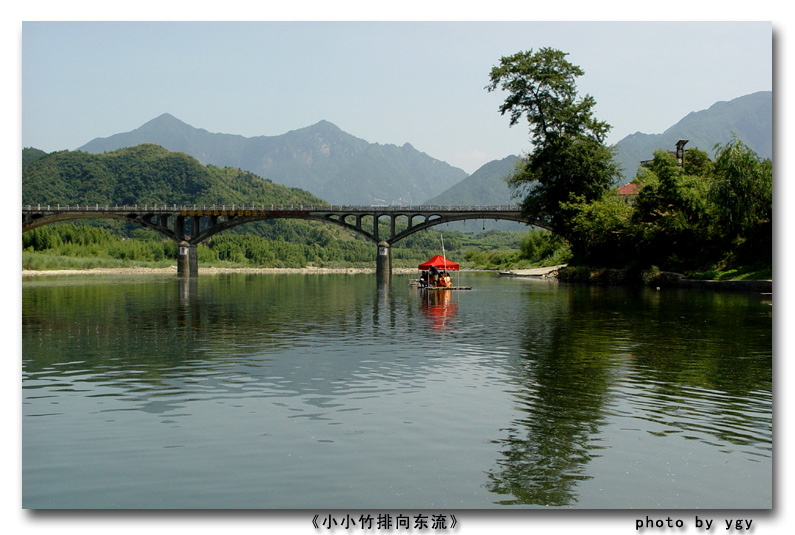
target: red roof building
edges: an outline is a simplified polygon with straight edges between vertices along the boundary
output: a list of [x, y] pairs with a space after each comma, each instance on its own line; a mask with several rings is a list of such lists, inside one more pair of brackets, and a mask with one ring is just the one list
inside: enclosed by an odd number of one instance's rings
[[621, 195], [637, 195], [639, 190], [637, 185], [633, 183], [630, 183], [625, 185], [618, 189], [618, 193]]
[[637, 195], [639, 191], [639, 187], [633, 183], [629, 183], [619, 188], [618, 192], [622, 199], [625, 203], [629, 203], [634, 200]]

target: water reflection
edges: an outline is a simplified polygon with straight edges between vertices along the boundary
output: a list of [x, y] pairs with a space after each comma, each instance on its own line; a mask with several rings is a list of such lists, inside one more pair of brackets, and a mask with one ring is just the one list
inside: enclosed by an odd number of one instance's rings
[[521, 361], [515, 362], [517, 416], [505, 430], [508, 436], [498, 441], [501, 451], [497, 469], [489, 471], [489, 490], [507, 497], [497, 503], [572, 506], [579, 501], [578, 483], [593, 478], [586, 468], [607, 446], [600, 432], [605, 423], [619, 415], [639, 420], [637, 428], [650, 435], [682, 434], [686, 439], [754, 447], [744, 450], [748, 457], [772, 455], [771, 343], [769, 310], [756, 297], [676, 292], [661, 293], [613, 288], [573, 288], [567, 301], [559, 301], [550, 306], [534, 306], [535, 314], [524, 325]]
[[[349, 390], [354, 388], [362, 368], [394, 368], [394, 362], [386, 358], [368, 362], [375, 353], [387, 357], [400, 354], [408, 344], [394, 345], [396, 333], [405, 333], [416, 314], [386, 288], [379, 286], [376, 290], [369, 279], [351, 284], [343, 276], [251, 276], [223, 275], [215, 278], [165, 279], [149, 284], [57, 284], [42, 291], [26, 291], [23, 314], [24, 378], [56, 377], [59, 381], [78, 376], [83, 380], [105, 382], [122, 389], [132, 383], [135, 392], [148, 388], [168, 396], [181, 389], [184, 394], [235, 392], [231, 386], [245, 376], [246, 390], [290, 394], [282, 385], [289, 384], [295, 395], [303, 391]], [[422, 369], [400, 368], [407, 384], [424, 375]], [[273, 358], [287, 351], [291, 355], [288, 361]], [[141, 400], [136, 395], [122, 399]]]
[[417, 289], [421, 299], [421, 306], [423, 313], [432, 329], [440, 334], [447, 332], [455, 323], [456, 317], [458, 310], [458, 304], [453, 298], [453, 291], [438, 291], [422, 289]]
[[532, 307], [534, 314], [528, 318], [522, 333], [522, 353], [514, 368], [517, 388], [513, 393], [519, 415], [506, 430], [507, 436], [499, 441], [501, 453], [497, 469], [489, 473], [490, 491], [507, 496], [500, 504], [526, 504], [564, 506], [576, 503], [578, 482], [589, 477], [584, 472], [585, 466], [601, 449], [595, 438], [604, 419], [604, 407], [614, 359], [607, 351], [600, 354], [602, 341], [593, 339], [594, 331], [587, 328], [588, 318], [572, 299], [540, 302], [535, 298]]
[[[771, 311], [757, 298], [744, 295], [532, 285], [481, 277], [472, 292], [419, 292], [397, 277], [379, 286], [372, 277], [343, 275], [305, 276], [223, 275], [182, 280], [173, 277], [106, 280], [57, 279], [23, 284], [23, 477], [26, 506], [53, 506], [40, 495], [74, 496], [74, 474], [58, 480], [59, 466], [71, 466], [90, 440], [93, 457], [80, 462], [113, 463], [118, 448], [107, 429], [116, 422], [125, 430], [125, 444], [138, 444], [131, 435], [150, 439], [117, 455], [142, 455], [140, 469], [155, 481], [164, 476], [177, 491], [162, 498], [178, 506], [224, 506], [216, 502], [190, 501], [196, 478], [180, 479], [167, 467], [176, 462], [205, 474], [202, 485], [232, 485], [228, 469], [214, 468], [213, 445], [236, 451], [249, 486], [235, 482], [237, 506], [259, 498], [258, 507], [293, 505], [417, 507], [435, 500], [455, 507], [532, 506], [573, 506], [595, 500], [588, 483], [596, 481], [616, 498], [608, 506], [627, 507], [633, 474], [625, 477], [627, 441], [642, 443], [647, 462], [678, 455], [677, 438], [703, 447], [703, 466], [718, 458], [761, 465], [746, 478], [763, 488], [772, 476], [766, 469], [772, 454], [772, 372]], [[717, 492], [707, 498], [683, 493], [690, 507], [712, 505]], [[682, 489], [678, 484], [655, 490], [649, 501]], [[143, 498], [139, 489], [126, 496], [126, 507]], [[345, 473], [356, 475], [357, 486], [344, 487]], [[288, 454], [302, 457], [302, 464], [283, 464]], [[53, 474], [38, 485], [30, 473]], [[204, 425], [206, 421], [220, 422], [224, 434]], [[384, 481], [404, 491], [386, 492]]]

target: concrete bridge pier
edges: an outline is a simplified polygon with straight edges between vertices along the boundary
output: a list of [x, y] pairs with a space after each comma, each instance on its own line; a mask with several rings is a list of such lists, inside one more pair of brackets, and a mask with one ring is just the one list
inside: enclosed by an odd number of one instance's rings
[[376, 262], [376, 276], [379, 281], [388, 280], [391, 276], [391, 247], [389, 243], [385, 241], [378, 242], [378, 250]]
[[177, 267], [178, 275], [186, 277], [190, 275], [190, 260], [189, 251], [190, 245], [186, 241], [182, 241], [178, 243]]
[[178, 249], [177, 264], [178, 276], [193, 277], [198, 276], [198, 270], [197, 247], [195, 244], [191, 244], [185, 241], [179, 243]]
[[198, 277], [198, 267], [197, 248], [197, 244], [191, 244], [188, 249], [189, 263], [189, 271], [190, 277]]

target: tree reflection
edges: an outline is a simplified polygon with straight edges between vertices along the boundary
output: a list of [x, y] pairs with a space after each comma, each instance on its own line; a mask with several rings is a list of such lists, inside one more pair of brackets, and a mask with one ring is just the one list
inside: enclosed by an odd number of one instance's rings
[[[506, 497], [497, 503], [551, 506], [571, 506], [577, 503], [577, 482], [591, 478], [585, 468], [601, 452], [600, 428], [611, 415], [610, 405], [619, 395], [633, 418], [650, 423], [671, 433], [684, 433], [686, 437], [768, 449], [772, 447], [771, 395], [772, 371], [771, 311], [758, 296], [696, 292], [657, 292], [640, 289], [569, 287], [567, 300], [558, 299], [551, 305], [537, 302], [538, 297], [528, 292], [531, 311], [522, 334], [522, 352], [514, 362], [516, 406], [521, 415], [505, 430], [506, 436], [497, 441], [502, 451], [495, 470], [490, 471], [488, 489]], [[620, 391], [637, 393], [626, 398]]]
[[591, 312], [589, 300], [580, 298], [575, 292], [569, 301], [557, 300], [554, 308], [533, 308], [545, 314], [534, 314], [523, 335], [522, 354], [516, 364], [517, 381], [514, 396], [522, 417], [513, 421], [506, 438], [500, 440], [502, 458], [496, 460], [499, 468], [489, 474], [489, 490], [508, 496], [498, 504], [526, 504], [550, 506], [568, 506], [576, 503], [576, 482], [589, 477], [584, 472], [585, 465], [595, 456], [599, 448], [596, 435], [603, 418], [602, 414], [613, 366], [609, 340], [593, 340], [593, 322], [599, 318]]

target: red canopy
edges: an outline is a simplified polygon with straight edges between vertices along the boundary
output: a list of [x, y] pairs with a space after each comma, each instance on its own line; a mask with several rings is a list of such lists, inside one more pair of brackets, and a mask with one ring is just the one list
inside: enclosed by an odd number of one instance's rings
[[456, 263], [449, 260], [445, 260], [444, 256], [436, 255], [428, 261], [418, 266], [418, 270], [424, 271], [429, 270], [432, 266], [441, 271], [459, 271], [459, 264]]

